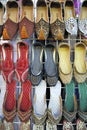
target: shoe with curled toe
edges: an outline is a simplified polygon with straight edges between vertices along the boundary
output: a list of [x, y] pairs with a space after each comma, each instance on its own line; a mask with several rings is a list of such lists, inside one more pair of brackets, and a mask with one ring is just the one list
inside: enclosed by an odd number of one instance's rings
[[63, 130], [74, 130], [74, 128], [71, 122], [64, 121], [63, 126]]
[[35, 27], [36, 33], [38, 40], [46, 40], [48, 36], [49, 32], [49, 23], [48, 12], [48, 8], [46, 4], [45, 0], [38, 0], [36, 6], [37, 6], [36, 10], [37, 8], [37, 14], [35, 23]]
[[87, 130], [86, 128], [86, 124], [82, 121], [81, 120], [77, 120], [76, 130]]
[[65, 27], [66, 31], [71, 35], [77, 35], [77, 21], [75, 15], [74, 3], [73, 0], [66, 0], [64, 10], [64, 15]]
[[82, 36], [83, 36], [87, 37], [87, 13], [86, 15], [87, 9], [87, 0], [85, 0], [82, 2], [81, 9], [78, 22], [79, 28], [80, 33], [81, 31]]

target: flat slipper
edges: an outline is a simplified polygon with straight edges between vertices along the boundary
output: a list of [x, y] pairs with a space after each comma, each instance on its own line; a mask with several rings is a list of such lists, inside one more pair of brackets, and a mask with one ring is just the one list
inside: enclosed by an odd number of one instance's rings
[[32, 48], [32, 56], [31, 69], [30, 68], [31, 72], [31, 81], [33, 85], [38, 85], [42, 79], [43, 67], [43, 62], [42, 64], [43, 56], [43, 46], [39, 43], [37, 43], [33, 45]]
[[47, 111], [46, 96], [46, 81], [42, 80], [38, 86], [35, 86], [35, 91], [33, 101], [33, 112], [32, 117], [35, 124], [39, 125], [43, 125], [46, 119], [47, 115]]
[[12, 40], [13, 38], [16, 34], [18, 30], [18, 21], [19, 23], [18, 17], [18, 13], [19, 15], [18, 10], [19, 10], [18, 7], [18, 3], [14, 0], [10, 1], [10, 0], [6, 3], [6, 8], [7, 14], [6, 12], [7, 16], [6, 14], [6, 20], [4, 24], [3, 31], [3, 39], [6, 40]]
[[16, 114], [16, 82], [14, 79], [11, 83], [7, 83], [6, 86], [6, 90], [4, 98], [3, 106], [3, 110], [4, 116], [7, 121], [12, 121], [14, 118]]
[[65, 84], [70, 83], [70, 82], [72, 78], [72, 64], [70, 60], [70, 45], [67, 43], [60, 43], [58, 47], [59, 61], [59, 74], [61, 81]]
[[50, 98], [48, 108], [48, 121], [53, 124], [58, 125], [60, 121], [62, 118], [62, 105], [61, 90], [61, 85], [60, 81], [58, 81], [55, 86], [52, 87], [51, 85], [50, 90]]
[[22, 90], [19, 96], [18, 103], [18, 115], [20, 119], [22, 122], [27, 121], [28, 121], [30, 117], [32, 112], [32, 108], [31, 95], [31, 91], [32, 85], [30, 81], [28, 80], [26, 80], [26, 81], [22, 83]]
[[2, 71], [1, 71], [4, 79], [5, 79], [6, 82], [11, 82], [13, 80], [14, 72], [14, 68], [13, 55], [13, 46], [9, 43], [4, 43], [2, 46], [2, 62], [1, 60], [2, 67]]
[[22, 14], [19, 24], [19, 32], [20, 36], [22, 39], [26, 38], [30, 38], [34, 31], [34, 23], [33, 10], [33, 1], [31, 0], [22, 0]]
[[63, 115], [66, 120], [70, 122], [71, 120], [71, 122], [76, 118], [77, 108], [77, 103], [75, 93], [75, 86], [74, 81], [72, 81], [68, 84], [66, 84], [65, 89], [66, 91], [65, 95], [65, 99], [63, 111]]
[[46, 77], [47, 82], [49, 85], [50, 86], [55, 86], [58, 80], [58, 76], [57, 63], [57, 59], [56, 61], [57, 57], [57, 53], [55, 48], [52, 44], [48, 44], [48, 46], [47, 44], [44, 50], [45, 54], [45, 61], [44, 66]]
[[16, 67], [15, 68], [16, 74], [18, 81], [22, 81], [23, 82], [27, 79], [29, 67], [29, 63], [28, 54], [28, 44], [27, 44], [24, 42], [18, 42], [17, 45], [17, 56]]
[[86, 79], [87, 75], [87, 71], [86, 68], [87, 70], [86, 65], [86, 59], [85, 61], [86, 55], [86, 47], [84, 43], [76, 43], [75, 46], [75, 50], [74, 48], [75, 52], [74, 65], [74, 76], [77, 82], [80, 83], [84, 82]]

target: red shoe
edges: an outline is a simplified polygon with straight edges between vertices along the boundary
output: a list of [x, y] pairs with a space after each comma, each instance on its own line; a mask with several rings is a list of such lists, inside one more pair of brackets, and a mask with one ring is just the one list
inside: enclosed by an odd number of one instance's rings
[[5, 81], [10, 83], [13, 79], [14, 72], [14, 68], [13, 55], [13, 46], [12, 45], [8, 43], [4, 43], [2, 46], [2, 74], [5, 80]]
[[17, 77], [18, 80], [23, 82], [27, 79], [28, 73], [29, 64], [28, 57], [28, 45], [26, 43], [22, 42], [18, 42], [17, 47], [17, 53], [18, 59], [17, 57], [16, 69], [15, 69]]
[[29, 118], [31, 114], [32, 110], [32, 106], [31, 95], [31, 90], [32, 86], [30, 81], [28, 80], [22, 83], [22, 90], [18, 100], [18, 115], [21, 121], [25, 121], [29, 120]]
[[3, 104], [3, 112], [6, 120], [8, 121], [12, 121], [14, 118], [16, 114], [16, 82], [14, 79], [11, 83], [7, 83], [6, 87], [6, 91]]

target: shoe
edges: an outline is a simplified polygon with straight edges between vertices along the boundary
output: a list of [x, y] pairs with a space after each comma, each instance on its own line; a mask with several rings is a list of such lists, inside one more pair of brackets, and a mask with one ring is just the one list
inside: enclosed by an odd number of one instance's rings
[[2, 67], [2, 71], [1, 71], [4, 79], [5, 81], [11, 83], [12, 79], [13, 81], [14, 72], [14, 68], [13, 55], [13, 46], [9, 43], [4, 43], [2, 46], [2, 62], [1, 60]]
[[76, 43], [75, 46], [74, 51], [75, 49], [75, 53], [74, 64], [74, 76], [77, 82], [80, 83], [84, 82], [85, 81], [87, 76], [86, 63], [85, 56], [86, 58], [86, 46], [82, 43]]
[[81, 5], [81, 8], [78, 22], [79, 28], [79, 30], [83, 36], [87, 37], [87, 17], [86, 13], [87, 9], [87, 0], [84, 0]]
[[1, 1], [0, 3], [0, 38], [2, 36], [3, 28], [3, 16], [5, 12], [5, 8], [3, 4], [2, 3]]
[[32, 57], [31, 68], [30, 72], [31, 70], [31, 81], [33, 85], [37, 85], [41, 82], [42, 78], [43, 70], [43, 60], [42, 62], [43, 58], [43, 45], [42, 47], [41, 43], [37, 43], [33, 45], [32, 48]]
[[71, 35], [77, 35], [77, 21], [75, 15], [75, 11], [74, 4], [73, 0], [66, 0], [64, 8], [64, 15], [65, 27], [66, 31]]
[[8, 122], [4, 120], [4, 130], [14, 130], [14, 127], [12, 122]]
[[75, 121], [73, 120], [76, 118], [77, 108], [77, 102], [75, 94], [75, 85], [74, 81], [70, 81], [72, 82], [68, 84], [66, 84], [65, 89], [65, 98], [63, 111], [63, 115], [65, 119], [69, 122]]
[[87, 91], [87, 83], [85, 82], [81, 83], [78, 83], [79, 99], [78, 112], [78, 114], [79, 118], [83, 121], [87, 121], [87, 103], [86, 105], [87, 97], [87, 93], [86, 95]]
[[33, 130], [44, 130], [44, 126], [42, 125], [33, 124]]
[[38, 0], [36, 6], [36, 10], [37, 8], [36, 12], [37, 10], [35, 25], [35, 29], [38, 41], [39, 40], [46, 40], [49, 34], [49, 23], [48, 12], [48, 8], [46, 4], [45, 0]]
[[4, 98], [3, 106], [3, 110], [4, 116], [7, 121], [12, 121], [14, 118], [16, 114], [16, 82], [14, 79], [11, 83], [7, 83], [6, 86], [6, 90]]
[[79, 120], [77, 120], [76, 126], [76, 130], [86, 130], [86, 125], [83, 121]]
[[64, 121], [63, 126], [63, 130], [74, 130], [74, 128], [71, 122]]
[[48, 122], [57, 126], [62, 118], [62, 105], [61, 90], [61, 84], [59, 80], [56, 85], [52, 87], [51, 85], [50, 90], [50, 98], [48, 106]]
[[24, 122], [28, 121], [30, 117], [32, 112], [32, 108], [31, 95], [31, 90], [32, 86], [30, 81], [28, 80], [22, 83], [22, 90], [19, 97], [18, 102], [18, 116], [21, 121]]
[[46, 77], [47, 82], [49, 85], [50, 86], [55, 86], [58, 80], [58, 76], [57, 63], [57, 53], [55, 48], [54, 45], [50, 44], [46, 45], [46, 46], [44, 50], [45, 54], [45, 61], [44, 66]]
[[25, 82], [25, 80], [26, 80], [28, 76], [29, 65], [28, 52], [28, 48], [29, 50], [28, 46], [29, 45], [24, 42], [18, 42], [17, 45], [17, 58], [15, 70], [18, 81]]
[[2, 119], [0, 119], [0, 130], [4, 130], [4, 125]]
[[6, 5], [7, 14], [6, 12], [7, 16], [6, 14], [6, 20], [4, 24], [3, 31], [3, 39], [6, 40], [12, 40], [16, 34], [18, 30], [18, 25], [19, 19], [18, 21], [18, 16], [19, 12], [18, 14], [19, 7], [18, 9], [18, 3], [14, 0], [9, 0]]
[[52, 35], [55, 40], [63, 40], [64, 39], [64, 35], [65, 27], [62, 14], [62, 8], [60, 3], [58, 2], [52, 1], [50, 5], [50, 12], [51, 16], [50, 21], [50, 26]]
[[30, 127], [30, 120], [26, 122], [22, 122], [20, 126], [19, 130], [31, 130]]
[[66, 84], [70, 83], [70, 82], [72, 78], [72, 64], [70, 60], [70, 45], [67, 43], [60, 43], [58, 48], [59, 60], [59, 75], [62, 82], [62, 83]]
[[31, 0], [22, 0], [22, 13], [19, 24], [19, 32], [21, 39], [30, 38], [34, 31], [34, 23], [33, 10], [33, 1]]
[[47, 115], [47, 111], [46, 96], [46, 81], [42, 80], [38, 86], [35, 86], [35, 91], [33, 99], [33, 112], [32, 117], [35, 125], [43, 125], [46, 119]]

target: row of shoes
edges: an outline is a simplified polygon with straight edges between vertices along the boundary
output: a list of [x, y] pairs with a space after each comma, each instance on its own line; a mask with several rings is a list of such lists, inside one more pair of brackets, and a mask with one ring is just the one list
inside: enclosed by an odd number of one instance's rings
[[[39, 84], [39, 83], [43, 77], [44, 74], [49, 85], [50, 86], [51, 86], [55, 85], [58, 79], [58, 74], [60, 78], [62, 82], [62, 83], [66, 84], [71, 82], [72, 78], [75, 77], [75, 80], [79, 83], [81, 83], [85, 81], [87, 77], [87, 70], [86, 53], [86, 46], [81, 42], [76, 43], [74, 49], [74, 63], [72, 63], [70, 59], [71, 57], [71, 49], [69, 44], [64, 42], [61, 42], [58, 46], [57, 50], [56, 52], [56, 47], [52, 44], [48, 44], [44, 47], [41, 43], [36, 43], [32, 48], [32, 58], [30, 70], [31, 70], [31, 81], [33, 85], [35, 85]], [[43, 59], [44, 56], [44, 61]], [[37, 58], [36, 56], [37, 54]]]
[[[35, 30], [37, 37], [40, 40], [46, 40], [49, 34], [50, 29], [52, 34], [52, 35], [55, 40], [61, 40], [64, 38], [64, 34], [65, 30], [65, 28], [67, 32], [72, 35], [77, 35], [78, 29], [79, 27], [79, 31], [86, 37], [87, 33], [87, 19], [86, 13], [87, 7], [87, 1], [85, 0], [84, 0], [82, 4], [79, 18], [78, 22], [78, 26], [77, 24], [77, 20], [76, 20], [74, 4], [73, 0], [65, 0], [64, 5], [64, 18], [63, 20], [62, 6], [60, 2], [58, 1], [51, 1], [50, 4], [50, 16], [49, 15], [48, 10], [47, 1], [43, 0], [38, 0], [36, 6], [36, 11]], [[19, 30], [20, 37], [24, 39], [25, 38], [30, 38], [32, 35], [34, 31], [34, 18], [33, 14], [34, 5], [32, 0], [22, 0], [21, 8], [22, 8], [20, 12], [20, 8], [18, 4], [15, 0], [9, 0], [6, 5], [6, 18], [5, 23], [3, 23], [3, 19], [4, 11], [5, 13], [4, 7], [0, 1], [0, 12], [1, 16], [0, 23], [0, 36], [3, 35], [3, 39], [5, 39], [9, 40], [13, 39], [16, 34], [18, 31]], [[50, 18], [50, 22], [49, 20], [49, 16]]]
[[30, 75], [30, 79], [33, 85], [38, 85], [43, 78], [45, 77], [49, 86], [51, 86], [55, 85], [58, 80], [58, 74], [63, 84], [71, 83], [70, 82], [72, 79], [73, 75], [73, 71], [74, 73], [75, 80], [79, 83], [81, 83], [85, 81], [87, 77], [87, 71], [86, 52], [86, 46], [81, 42], [76, 43], [74, 48], [74, 52], [75, 56], [74, 57], [74, 61], [73, 66], [70, 59], [71, 55], [70, 52], [71, 52], [69, 43], [61, 42], [56, 51], [56, 47], [51, 43], [45, 46], [40, 42], [38, 43], [37, 41], [36, 43], [32, 45], [31, 58], [31, 63], [30, 63], [28, 55], [29, 55], [29, 48], [28, 43], [22, 42], [22, 41], [17, 43], [17, 60], [15, 65], [14, 62], [14, 56], [13, 54], [14, 50], [13, 45], [9, 43], [5, 43], [0, 46], [1, 50], [0, 52], [1, 54], [1, 72], [6, 82], [11, 82], [15, 76], [15, 73], [18, 81], [23, 82], [28, 78], [28, 75]]
[[[71, 123], [75, 118], [76, 120], [76, 115], [78, 112], [79, 117], [82, 121], [87, 121], [87, 104], [85, 103], [87, 99], [87, 84], [85, 83], [79, 84], [78, 86], [80, 95], [79, 100], [79, 108], [77, 111], [77, 105], [75, 95], [75, 82], [73, 81], [69, 84], [65, 86], [66, 93], [65, 94], [64, 108], [62, 109], [61, 87], [61, 84], [59, 80], [56, 85], [51, 87], [50, 88], [50, 97], [48, 106], [47, 108], [46, 93], [46, 81], [44, 80], [42, 80], [38, 86], [35, 86], [35, 91], [33, 95], [33, 99], [31, 102], [31, 90], [32, 86], [30, 81], [28, 79], [26, 82], [22, 83], [22, 89], [18, 99], [17, 105], [16, 102], [16, 83], [15, 81], [6, 84], [6, 92], [3, 104], [3, 110], [4, 116], [7, 122], [13, 122], [14, 117], [17, 115], [22, 122], [24, 122], [24, 128], [26, 128], [27, 123], [30, 119], [31, 115], [32, 116], [33, 126], [33, 130], [44, 130], [44, 124], [46, 120], [46, 130], [51, 130], [49, 129], [56, 130], [57, 130], [57, 126], [60, 122], [62, 118], [63, 115], [64, 117], [64, 123], [63, 130], [67, 130], [65, 128], [69, 127], [70, 130], [73, 130], [73, 127]], [[77, 127], [78, 129], [76, 130], [82, 130], [83, 127], [84, 129], [85, 130], [86, 130], [86, 126], [85, 126], [84, 122], [83, 122], [81, 126]], [[30, 124], [28, 122], [28, 130]]]

